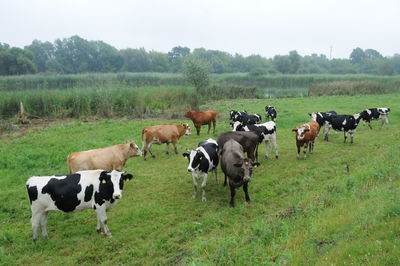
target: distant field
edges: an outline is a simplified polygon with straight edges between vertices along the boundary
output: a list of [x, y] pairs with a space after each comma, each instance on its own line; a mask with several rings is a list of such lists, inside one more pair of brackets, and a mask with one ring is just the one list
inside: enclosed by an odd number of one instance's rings
[[[70, 152], [95, 148], [121, 143], [127, 140], [136, 140], [141, 148], [140, 132], [143, 126], [172, 122], [189, 122], [181, 117], [176, 120], [151, 119], [147, 120], [102, 120], [97, 123], [77, 121], [66, 123], [60, 121], [40, 130], [29, 131], [21, 137], [0, 137], [0, 265], [42, 264], [49, 265], [93, 264], [133, 264], [138, 265], [161, 264], [251, 265], [268, 264], [309, 265], [343, 264], [368, 265], [397, 265], [400, 260], [400, 162], [400, 94], [388, 95], [315, 97], [248, 100], [221, 100], [202, 105], [202, 109], [214, 108], [220, 113], [216, 133], [207, 135], [204, 126], [199, 137], [195, 135], [181, 138], [178, 146], [180, 155], [164, 155], [165, 146], [152, 146], [157, 159], [133, 158], [127, 161], [126, 170], [137, 177], [126, 184], [122, 199], [108, 214], [110, 229], [114, 237], [109, 239], [95, 232], [96, 220], [94, 210], [71, 213], [52, 212], [49, 216], [48, 227], [50, 239], [32, 244], [29, 203], [25, 189], [25, 182], [32, 175], [63, 174], [67, 172], [66, 157]], [[184, 150], [195, 147], [199, 141], [211, 137], [215, 139], [221, 133], [230, 129], [227, 112], [232, 109], [246, 110], [251, 113], [262, 113], [266, 104], [273, 104], [278, 109], [277, 130], [280, 159], [263, 160], [265, 145], [260, 146], [261, 166], [255, 169], [249, 188], [252, 204], [245, 203], [242, 189], [236, 195], [236, 208], [229, 208], [229, 189], [215, 183], [212, 174], [207, 185], [207, 203], [191, 199], [192, 181], [186, 170], [187, 162], [181, 155]], [[353, 114], [368, 107], [391, 107], [389, 128], [378, 129], [379, 122], [372, 122], [373, 129], [360, 125], [355, 134], [354, 144], [343, 144], [343, 133], [331, 133], [330, 142], [324, 142], [321, 135], [315, 144], [315, 153], [306, 160], [297, 160], [294, 136], [290, 129], [308, 121], [308, 112], [334, 110], [339, 113]], [[224, 176], [219, 169], [220, 181]]]

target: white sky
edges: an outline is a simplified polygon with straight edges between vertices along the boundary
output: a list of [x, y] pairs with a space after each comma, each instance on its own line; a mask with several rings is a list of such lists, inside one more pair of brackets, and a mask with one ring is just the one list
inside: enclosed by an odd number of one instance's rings
[[200, 47], [245, 55], [257, 54], [269, 58], [279, 54], [287, 54], [292, 50], [297, 50], [300, 55], [323, 54], [329, 57], [332, 45], [332, 58], [348, 58], [352, 50], [357, 47], [364, 49], [373, 48], [385, 56], [391, 56], [400, 52], [400, 0], [383, 0], [377, 1], [363, 0], [234, 0], [94, 0], [0, 0], [0, 42], [19, 47], [31, 44], [34, 39], [53, 42], [58, 38], [66, 38], [76, 35], [88, 40], [101, 40], [119, 49], [126, 48], [143, 48], [167, 53], [175, 46], [186, 46], [192, 49]]

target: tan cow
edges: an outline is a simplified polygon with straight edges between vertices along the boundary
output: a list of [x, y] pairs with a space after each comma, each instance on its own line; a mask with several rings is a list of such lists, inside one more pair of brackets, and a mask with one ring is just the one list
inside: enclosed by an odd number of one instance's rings
[[216, 121], [216, 117], [217, 113], [215, 110], [199, 111], [189, 110], [185, 112], [184, 116], [191, 119], [193, 122], [197, 132], [197, 135], [199, 135], [200, 131], [202, 125], [208, 125], [208, 134], [210, 133], [211, 123], [213, 123], [213, 133], [215, 133]]
[[144, 153], [144, 160], [146, 160], [146, 154], [148, 150], [152, 157], [156, 157], [151, 153], [151, 144], [161, 144], [166, 143], [166, 154], [170, 153], [169, 152], [169, 144], [173, 143], [176, 155], [178, 153], [177, 149], [176, 144], [180, 137], [184, 135], [191, 135], [191, 131], [188, 124], [184, 123], [185, 124], [167, 124], [159, 125], [144, 127], [142, 130], [142, 137], [143, 145], [142, 149]]
[[299, 156], [301, 147], [304, 147], [304, 159], [306, 159], [307, 148], [309, 145], [309, 152], [312, 154], [314, 150], [314, 145], [315, 139], [318, 134], [320, 129], [320, 125], [315, 121], [311, 121], [307, 123], [300, 126], [291, 130], [296, 133], [296, 137], [297, 153], [297, 157], [299, 160]]
[[130, 143], [116, 145], [103, 148], [96, 149], [78, 152], [74, 152], [69, 155], [67, 159], [68, 166], [70, 173], [74, 173], [78, 171], [85, 170], [94, 170], [98, 169], [111, 170], [117, 170], [121, 171], [125, 164], [128, 159], [135, 156], [141, 156], [142, 154], [141, 150], [138, 147], [135, 142], [128, 142]]

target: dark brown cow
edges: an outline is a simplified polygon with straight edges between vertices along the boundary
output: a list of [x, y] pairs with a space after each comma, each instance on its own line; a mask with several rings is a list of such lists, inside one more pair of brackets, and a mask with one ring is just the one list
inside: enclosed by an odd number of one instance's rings
[[172, 143], [174, 147], [175, 153], [178, 154], [176, 144], [180, 137], [184, 135], [191, 135], [191, 131], [188, 124], [184, 123], [185, 124], [167, 124], [159, 125], [144, 127], [142, 130], [142, 136], [143, 146], [142, 148], [143, 152], [144, 160], [146, 160], [146, 154], [148, 150], [152, 157], [156, 157], [151, 153], [151, 144], [161, 144], [166, 143], [166, 153], [169, 154], [169, 144]]
[[314, 149], [314, 145], [315, 139], [318, 134], [320, 129], [320, 125], [315, 121], [311, 121], [299, 127], [292, 129], [293, 132], [296, 132], [297, 157], [299, 160], [299, 156], [301, 147], [304, 147], [304, 159], [306, 159], [307, 148], [309, 145], [309, 151], [312, 155]]
[[197, 132], [197, 135], [199, 135], [200, 131], [202, 125], [208, 125], [208, 134], [210, 133], [211, 123], [213, 123], [213, 133], [215, 133], [216, 119], [217, 112], [215, 110], [199, 111], [189, 110], [185, 112], [184, 116], [191, 119], [193, 122]]
[[[245, 153], [247, 153], [247, 157], [251, 159], [254, 162], [258, 162], [258, 150], [259, 138], [257, 134], [253, 132], [248, 132], [244, 131], [230, 132], [225, 132], [221, 134], [220, 135], [217, 140], [218, 146], [219, 147], [223, 147], [226, 142], [231, 139], [235, 140], [236, 141], [242, 146]], [[259, 166], [259, 163], [255, 164]], [[220, 148], [221, 152], [222, 148]]]
[[245, 193], [245, 198], [248, 203], [250, 202], [250, 199], [248, 191], [248, 182], [250, 182], [252, 175], [252, 168], [253, 164], [252, 159], [244, 158], [243, 151], [243, 147], [239, 143], [232, 139], [229, 139], [224, 145], [222, 149], [221, 156], [221, 167], [225, 175], [225, 184], [227, 176], [229, 179], [229, 183], [231, 195], [230, 206], [234, 207], [235, 190], [241, 186], [242, 186]]

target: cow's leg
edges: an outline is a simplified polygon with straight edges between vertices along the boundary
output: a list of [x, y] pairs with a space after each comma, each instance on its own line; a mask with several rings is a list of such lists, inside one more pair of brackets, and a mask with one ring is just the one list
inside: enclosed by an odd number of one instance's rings
[[164, 153], [169, 154], [169, 144], [171, 143], [167, 142], [166, 145], [166, 152]]
[[211, 125], [211, 120], [208, 124], [208, 135], [210, 133]]
[[304, 157], [303, 155], [304, 160], [306, 160], [306, 156], [308, 144], [308, 142], [305, 142], [303, 147], [303, 151]]
[[324, 136], [325, 134], [324, 139], [325, 141], [329, 141], [329, 135], [330, 127], [329, 126], [325, 126], [324, 129]]
[[206, 201], [206, 187], [207, 183], [208, 175], [206, 172], [203, 177], [202, 188], [202, 201]]
[[387, 128], [388, 126], [389, 121], [387, 117], [387, 116], [384, 117], [380, 120], [382, 120], [380, 128], [381, 127], [382, 129], [384, 124], [386, 124]]
[[106, 209], [105, 205], [103, 205], [96, 209], [97, 215], [97, 219], [99, 220], [103, 227], [104, 234], [108, 237], [112, 237], [112, 235], [108, 228], [107, 221]]
[[220, 184], [219, 183], [217, 172], [218, 172], [216, 167], [213, 171], [214, 171], [215, 179], [216, 184]]
[[195, 128], [196, 126], [197, 135], [199, 136], [201, 128], [201, 125], [196, 125]]
[[229, 182], [230, 190], [231, 194], [230, 207], [235, 207], [234, 201], [235, 193], [235, 188], [231, 182]]
[[301, 158], [299, 157], [300, 155], [299, 156], [301, 149], [301, 147], [298, 143], [297, 146], [297, 159]]
[[352, 129], [350, 132], [349, 130], [351, 141], [351, 145], [353, 142], [353, 136], [354, 132]]
[[193, 199], [195, 199], [197, 195], [197, 186], [198, 188], [197, 176], [193, 171], [192, 173], [192, 177], [193, 181], [194, 189], [192, 196]]
[[225, 173], [224, 186], [227, 186], [227, 177]]
[[369, 120], [368, 122], [367, 120], [369, 128], [372, 129], [372, 127], [370, 123], [372, 121]]
[[214, 119], [212, 120], [213, 124], [213, 134], [215, 134], [216, 122], [216, 120]]
[[40, 222], [42, 234], [43, 238], [48, 238], [47, 227], [46, 229], [47, 221], [48, 213], [49, 212], [45, 211], [40, 218]]
[[37, 240], [37, 234], [38, 228], [40, 224], [41, 218], [43, 214], [43, 211], [39, 211], [35, 210], [36, 211], [32, 211], [31, 224], [32, 222], [32, 238], [33, 242], [36, 242]]
[[177, 146], [176, 143], [177, 145], [177, 140], [173, 140], [172, 142], [174, 147], [175, 154], [178, 154]]
[[314, 140], [310, 141], [310, 143], [309, 150], [312, 155], [314, 151], [315, 140]]
[[270, 141], [265, 141], [266, 146], [266, 150], [265, 159], [268, 160], [268, 157], [270, 149]]
[[247, 203], [250, 203], [251, 202], [248, 192], [248, 182], [244, 182], [243, 185], [243, 190], [245, 194], [245, 199]]
[[99, 219], [97, 218], [96, 232], [99, 233], [101, 232], [101, 223]]
[[278, 147], [276, 139], [276, 135], [275, 133], [272, 137], [271, 141], [275, 151], [275, 156], [277, 160], [278, 158]]
[[346, 143], [347, 135], [347, 131], [344, 131], [344, 143]]

